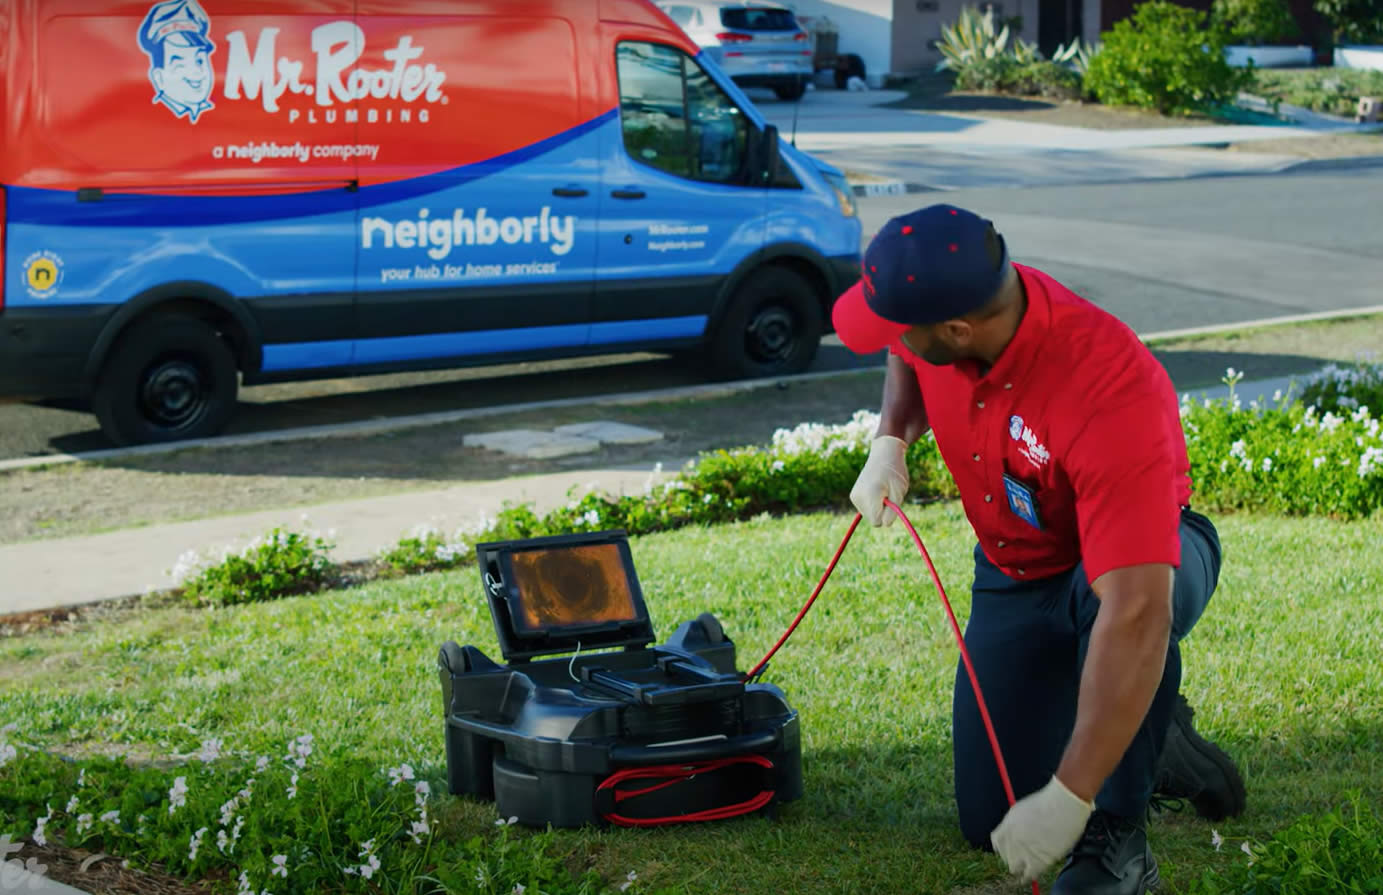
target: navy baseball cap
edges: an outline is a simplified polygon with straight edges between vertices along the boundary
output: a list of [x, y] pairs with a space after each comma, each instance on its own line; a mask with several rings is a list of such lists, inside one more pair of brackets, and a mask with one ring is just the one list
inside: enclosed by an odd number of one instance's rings
[[893, 344], [912, 326], [932, 324], [964, 316], [985, 306], [999, 291], [1010, 267], [1007, 246], [990, 221], [969, 211], [946, 204], [937, 204], [890, 219], [871, 241], [864, 255], [861, 280], [839, 297], [832, 312], [835, 329], [844, 344], [856, 354], [874, 353]]

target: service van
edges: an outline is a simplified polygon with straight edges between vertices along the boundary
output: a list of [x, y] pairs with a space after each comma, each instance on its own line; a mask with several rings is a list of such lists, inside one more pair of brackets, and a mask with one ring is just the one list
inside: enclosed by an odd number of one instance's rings
[[789, 374], [806, 368], [830, 322], [829, 304], [859, 276], [861, 228], [842, 172], [796, 150], [674, 22], [642, 0], [0, 0], [0, 128], [0, 398], [86, 398], [106, 435], [118, 445], [214, 436], [228, 424], [241, 385], [631, 351], [690, 352], [726, 378]]

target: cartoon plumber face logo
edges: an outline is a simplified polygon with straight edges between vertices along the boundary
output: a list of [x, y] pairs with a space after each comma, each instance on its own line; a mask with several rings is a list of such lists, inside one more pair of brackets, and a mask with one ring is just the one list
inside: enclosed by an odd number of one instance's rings
[[1010, 419], [1009, 424], [1009, 431], [1010, 435], [1013, 440], [1021, 440], [1024, 428], [1024, 422], [1021, 416], [1017, 415], [1013, 415]]
[[209, 59], [215, 44], [207, 37], [211, 21], [196, 0], [165, 0], [150, 7], [138, 33], [138, 42], [150, 61], [149, 77], [155, 91], [154, 102], [162, 103], [178, 118], [186, 116], [194, 125], [202, 113], [215, 106], [210, 100], [214, 84], [214, 73]]

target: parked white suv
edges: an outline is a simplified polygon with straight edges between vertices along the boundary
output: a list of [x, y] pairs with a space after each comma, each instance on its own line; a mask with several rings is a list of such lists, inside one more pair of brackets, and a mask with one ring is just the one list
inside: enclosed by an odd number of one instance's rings
[[721, 2], [677, 2], [673, 0], [661, 0], [655, 4], [679, 25], [734, 82], [743, 87], [771, 87], [780, 99], [795, 100], [801, 97], [814, 73], [812, 41], [809, 34], [798, 22], [792, 10], [767, 3]]

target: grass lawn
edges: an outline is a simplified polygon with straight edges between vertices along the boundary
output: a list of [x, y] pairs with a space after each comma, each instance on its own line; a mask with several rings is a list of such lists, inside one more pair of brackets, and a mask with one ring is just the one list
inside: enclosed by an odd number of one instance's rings
[[[48, 633], [0, 641], [0, 718], [18, 722], [16, 738], [77, 756], [119, 749], [152, 758], [196, 751], [205, 737], [223, 737], [225, 750], [274, 756], [296, 737], [311, 733], [324, 760], [346, 756], [378, 769], [409, 761], [440, 797], [430, 813], [447, 843], [494, 834], [494, 805], [446, 797], [436, 654], [447, 638], [499, 655], [476, 573], [469, 569], [329, 594], [211, 612], [160, 609], [61, 635]], [[682, 828], [558, 832], [556, 847], [615, 882], [635, 869], [641, 887], [673, 886], [690, 893], [1014, 892], [993, 856], [968, 851], [956, 828], [951, 789], [949, 702], [957, 655], [949, 625], [916, 549], [898, 525], [879, 532], [862, 525], [818, 603], [767, 673], [802, 714], [806, 795], [772, 822], [758, 817]], [[1228, 843], [1219, 852], [1211, 846], [1212, 825], [1187, 812], [1157, 816], [1150, 831], [1167, 893], [1191, 878], [1247, 860], [1238, 848], [1239, 837], [1267, 837], [1304, 812], [1328, 811], [1352, 789], [1383, 778], [1383, 554], [1383, 520], [1352, 524], [1233, 515], [1219, 520], [1227, 556], [1219, 590], [1184, 650], [1186, 692], [1202, 729], [1238, 758], [1249, 786], [1249, 812], [1216, 828]], [[849, 523], [847, 516], [821, 514], [667, 533], [634, 540], [635, 558], [660, 641], [700, 611], [714, 611], [739, 649], [739, 668], [749, 669], [782, 632], [814, 585]], [[963, 624], [968, 612], [971, 533], [957, 504], [910, 509]], [[61, 806], [72, 792], [59, 787], [51, 801]]]
[[1275, 100], [1319, 112], [1352, 118], [1356, 112], [1358, 100], [1361, 96], [1383, 97], [1383, 72], [1325, 67], [1293, 69], [1260, 69], [1257, 73], [1257, 84], [1248, 91], [1270, 101]]

